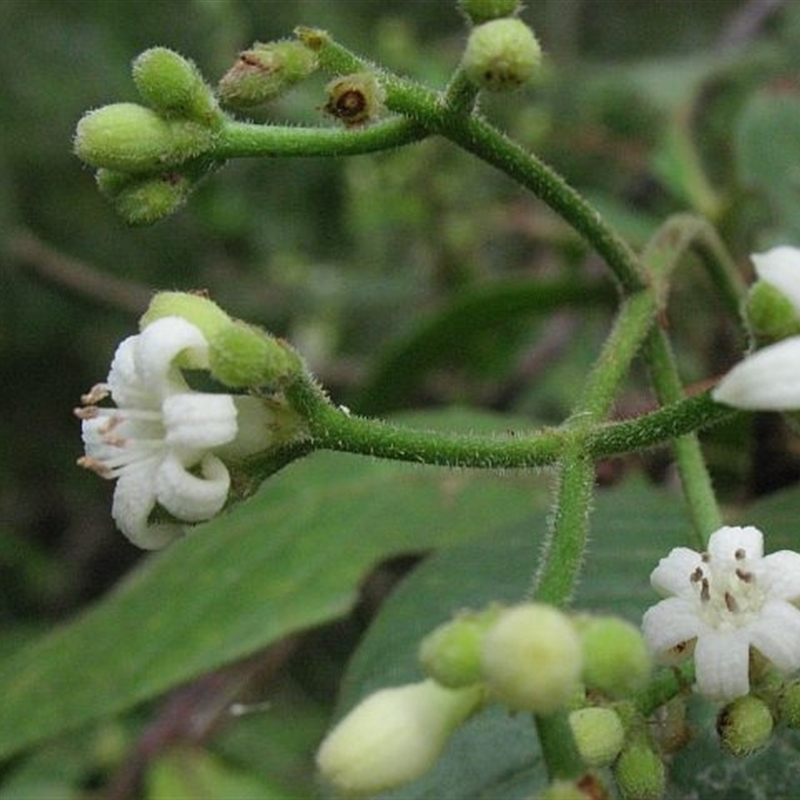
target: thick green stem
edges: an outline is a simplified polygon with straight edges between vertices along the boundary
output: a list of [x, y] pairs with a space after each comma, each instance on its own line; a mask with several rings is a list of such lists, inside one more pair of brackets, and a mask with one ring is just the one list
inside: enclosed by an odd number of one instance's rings
[[459, 67], [452, 76], [443, 96], [442, 101], [452, 113], [470, 114], [473, 110], [479, 93], [477, 88], [467, 77], [463, 69]]
[[656, 309], [653, 292], [643, 291], [623, 302], [611, 332], [587, 381], [583, 396], [572, 415], [567, 426], [575, 435], [562, 452], [556, 508], [551, 528], [534, 581], [533, 593], [538, 599], [558, 605], [568, 603], [579, 577], [588, 535], [588, 519], [594, 483], [594, 467], [591, 454], [586, 445], [587, 434], [608, 413], [619, 386], [653, 323]]
[[569, 445], [579, 439], [588, 458], [596, 459], [661, 445], [677, 436], [719, 423], [734, 413], [731, 409], [713, 402], [707, 394], [686, 399], [637, 418], [621, 422], [595, 424], [582, 431], [571, 425], [535, 430], [483, 435], [420, 430], [352, 415], [332, 405], [320, 390], [306, 378], [301, 378], [286, 389], [291, 404], [308, 419], [308, 450], [332, 450], [416, 463], [465, 468], [512, 469], [548, 466], [559, 461]]
[[268, 125], [231, 121], [225, 123], [210, 155], [221, 160], [240, 157], [325, 157], [362, 154], [390, 149], [424, 139], [428, 134], [423, 128], [410, 120], [402, 118], [393, 118], [358, 130], [339, 128], [323, 128]]
[[746, 286], [733, 260], [713, 227], [705, 219], [689, 214], [678, 214], [669, 218], [649, 241], [642, 255], [642, 261], [652, 276], [660, 306], [666, 307], [673, 274], [685, 261], [685, 254], [693, 251], [701, 260], [718, 291], [728, 311], [738, 317], [746, 291]]
[[[661, 307], [666, 307], [668, 294], [673, 274], [684, 261], [685, 253], [692, 251], [699, 256], [720, 292], [727, 307], [733, 314], [738, 314], [745, 290], [744, 283], [726, 249], [713, 228], [703, 219], [689, 215], [676, 215], [668, 220], [650, 241], [642, 257], [654, 277], [654, 285]], [[702, 550], [705, 546], [708, 536], [723, 523], [710, 478], [697, 437], [694, 433], [688, 433], [676, 438], [673, 445], [684, 491], [692, 518], [696, 543]], [[665, 332], [661, 328], [653, 331], [648, 342], [647, 355], [657, 396], [662, 404], [676, 403], [683, 399], [684, 393], [670, 343]]]
[[577, 442], [565, 452], [559, 468], [559, 480], [551, 531], [534, 578], [532, 594], [536, 600], [561, 606], [570, 601], [583, 563], [588, 533], [589, 513], [594, 485], [594, 465], [586, 453], [582, 442]]
[[535, 716], [535, 723], [541, 746], [543, 758], [548, 770], [548, 777], [552, 780], [559, 778], [566, 779], [574, 779], [587, 771], [576, 747], [569, 723], [568, 712], [562, 709], [554, 714], [546, 716]]
[[611, 406], [621, 383], [628, 373], [631, 363], [640, 349], [654, 322], [657, 309], [653, 291], [643, 290], [623, 301], [613, 327], [587, 380], [581, 400], [571, 418], [580, 422], [589, 418], [593, 421], [601, 421]]
[[[709, 535], [722, 525], [722, 519], [708, 471], [697, 436], [693, 433], [688, 433], [675, 438], [673, 446], [681, 477], [681, 481], [693, 523], [695, 543], [704, 550]], [[660, 328], [651, 333], [647, 349], [648, 359], [656, 392], [660, 402], [667, 404], [680, 401], [684, 395], [678, 372], [666, 334]]]

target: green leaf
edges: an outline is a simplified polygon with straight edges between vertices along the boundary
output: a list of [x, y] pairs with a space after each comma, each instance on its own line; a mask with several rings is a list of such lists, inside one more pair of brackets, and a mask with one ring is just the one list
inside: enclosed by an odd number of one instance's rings
[[[395, 554], [424, 551], [498, 529], [528, 516], [542, 492], [530, 474], [487, 475], [475, 472], [455, 472], [335, 454], [317, 454], [275, 476], [249, 501], [197, 529], [164, 552], [150, 558], [115, 591], [76, 620], [13, 653], [0, 666], [0, 757], [43, 739], [126, 708], [262, 648], [286, 635], [345, 615], [355, 601], [360, 580], [374, 564]], [[510, 423], [504, 418], [469, 415], [454, 418], [467, 427], [505, 429]], [[448, 417], [426, 418], [446, 425]]]
[[177, 800], [181, 798], [201, 798], [208, 800], [282, 800], [287, 796], [285, 788], [269, 786], [260, 780], [227, 764], [222, 760], [202, 749], [176, 749], [159, 758], [148, 770], [146, 800]]
[[740, 118], [735, 140], [739, 175], [744, 185], [756, 191], [768, 203], [774, 222], [773, 238], [775, 242], [800, 236], [800, 174], [797, 155], [800, 150], [800, 97], [787, 91], [757, 93], [745, 107]]
[[496, 283], [464, 291], [439, 313], [417, 325], [406, 337], [394, 342], [379, 358], [377, 366], [359, 396], [357, 407], [364, 413], [377, 413], [398, 407], [414, 393], [425, 376], [435, 367], [468, 367], [472, 373], [488, 359], [507, 359], [518, 351], [522, 334], [527, 339], [530, 335], [530, 320], [559, 308], [607, 306], [614, 296], [613, 287], [607, 282], [582, 282], [568, 280], [548, 282], [519, 281]]

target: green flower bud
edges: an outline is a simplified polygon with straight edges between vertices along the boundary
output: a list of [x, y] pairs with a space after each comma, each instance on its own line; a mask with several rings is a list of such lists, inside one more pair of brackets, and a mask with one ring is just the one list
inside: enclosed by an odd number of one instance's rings
[[766, 745], [772, 733], [774, 722], [770, 709], [762, 700], [750, 694], [736, 699], [725, 707], [720, 713], [717, 720], [717, 731], [724, 748], [734, 756], [747, 756]]
[[194, 122], [164, 119], [152, 110], [133, 103], [119, 103], [106, 106], [86, 114], [78, 123], [74, 141], [74, 150], [77, 156], [93, 167], [133, 173], [158, 172], [204, 153], [213, 146], [215, 134], [209, 128]]
[[348, 127], [356, 127], [375, 121], [384, 111], [385, 92], [376, 75], [370, 72], [361, 72], [337, 78], [330, 82], [326, 88], [328, 99], [322, 110], [334, 117]]
[[556, 779], [541, 793], [537, 796], [536, 800], [592, 800], [592, 798], [605, 798], [604, 794], [599, 793], [603, 790], [598, 786], [593, 785], [586, 788], [591, 791], [584, 791], [582, 787], [583, 781], [579, 782], [563, 779]]
[[584, 616], [576, 619], [576, 626], [580, 637], [583, 654], [583, 680], [587, 687], [615, 697], [628, 695], [644, 687], [649, 677], [652, 664], [646, 644], [639, 628], [620, 618]]
[[465, 72], [470, 81], [480, 89], [496, 92], [516, 89], [531, 79], [541, 62], [541, 48], [531, 29], [518, 18], [506, 18], [487, 22], [472, 29], [469, 36], [462, 63]]
[[[197, 327], [209, 342], [219, 335], [223, 331], [235, 324], [232, 318], [204, 294], [172, 291], [164, 291], [156, 294], [152, 299], [148, 308], [139, 321], [140, 331], [162, 317], [177, 316], [183, 318]], [[180, 366], [190, 367], [185, 363]]]
[[100, 192], [110, 200], [119, 214], [131, 226], [142, 226], [149, 225], [173, 213], [185, 202], [194, 184], [191, 180], [177, 172], [166, 172], [156, 176], [138, 177], [129, 173], [121, 173], [100, 168], [97, 173], [96, 178]]
[[626, 748], [621, 754], [615, 763], [613, 769], [614, 776], [621, 795], [624, 800], [658, 800], [663, 796], [666, 786], [666, 771], [663, 763], [656, 753], [649, 747], [639, 742]]
[[478, 24], [499, 18], [513, 16], [522, 8], [519, 0], [459, 0], [459, 8], [473, 24]]
[[790, 728], [796, 728], [800, 727], [800, 681], [796, 680], [787, 683], [782, 692], [779, 706], [780, 716], [781, 720]]
[[259, 329], [240, 321], [221, 328], [209, 338], [209, 362], [212, 375], [226, 385], [233, 387], [252, 387], [280, 383], [301, 371], [302, 365], [298, 356], [285, 344]]
[[235, 64], [220, 81], [216, 89], [223, 104], [237, 108], [249, 108], [263, 103], [276, 97], [312, 74], [318, 67], [317, 55], [302, 42], [294, 40], [266, 43], [255, 43], [251, 48], [240, 53]]
[[433, 766], [453, 732], [479, 705], [482, 693], [476, 688], [456, 690], [445, 689], [431, 679], [420, 683], [381, 690], [369, 696], [357, 706], [327, 735], [317, 754], [317, 764], [323, 778], [338, 792], [347, 797], [366, 797], [403, 785], [421, 776]]
[[505, 610], [483, 639], [482, 668], [490, 696], [515, 710], [528, 710], [542, 714], [551, 713], [565, 704], [578, 689], [582, 665], [580, 641], [571, 621], [556, 608], [542, 604], [530, 603]]
[[154, 47], [140, 54], [133, 62], [133, 79], [144, 102], [152, 108], [167, 115], [187, 117], [207, 125], [221, 124], [223, 118], [211, 89], [205, 82], [195, 64], [173, 51], [163, 47]]
[[745, 315], [753, 335], [761, 341], [767, 342], [780, 340], [800, 333], [800, 319], [790, 299], [776, 287], [764, 281], [757, 281], [750, 289], [746, 300]]
[[419, 651], [420, 662], [427, 675], [433, 678], [440, 684], [449, 688], [459, 688], [480, 682], [483, 677], [481, 664], [483, 639], [488, 629], [498, 618], [501, 612], [500, 607], [494, 607], [485, 611], [477, 612], [462, 612], [452, 620], [438, 627], [422, 640]]
[[618, 756], [624, 743], [625, 733], [621, 719], [615, 711], [609, 708], [587, 707], [569, 713], [569, 721], [577, 749], [586, 764], [591, 767], [609, 766]]

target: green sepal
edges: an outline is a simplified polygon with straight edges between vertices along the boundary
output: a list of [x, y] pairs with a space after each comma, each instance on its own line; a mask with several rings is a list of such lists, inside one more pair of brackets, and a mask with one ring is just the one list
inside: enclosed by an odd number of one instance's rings
[[210, 126], [219, 126], [224, 119], [212, 90], [206, 83], [195, 64], [177, 53], [165, 47], [154, 47], [143, 52], [133, 61], [132, 70], [134, 82], [145, 104], [167, 116], [185, 117]]

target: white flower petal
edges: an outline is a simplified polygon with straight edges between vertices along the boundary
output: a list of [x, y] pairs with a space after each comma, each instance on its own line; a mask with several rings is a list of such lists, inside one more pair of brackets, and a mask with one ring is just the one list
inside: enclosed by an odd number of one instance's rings
[[709, 699], [725, 701], [749, 694], [749, 639], [745, 627], [731, 631], [722, 632], [712, 629], [706, 630], [698, 639], [694, 649], [695, 675], [698, 691]]
[[650, 579], [652, 587], [664, 595], [680, 595], [692, 592], [690, 577], [696, 568], [702, 563], [700, 554], [695, 551], [685, 547], [678, 547], [671, 550], [668, 556], [660, 560], [658, 565], [651, 574]]
[[800, 554], [794, 551], [784, 550], [767, 555], [757, 566], [756, 573], [756, 580], [762, 585], [768, 586], [770, 597], [794, 602], [800, 599]]
[[763, 555], [763, 533], [753, 526], [743, 527], [726, 526], [719, 529], [710, 536], [708, 544], [708, 551], [712, 564], [723, 562], [732, 562], [736, 560], [736, 551], [744, 551], [745, 559], [760, 559]]
[[201, 478], [188, 471], [174, 453], [169, 453], [164, 459], [158, 471], [156, 482], [157, 501], [176, 518], [189, 522], [198, 522], [208, 519], [218, 513], [225, 504], [230, 486], [230, 477], [227, 469], [222, 461], [208, 453], [200, 462]]
[[800, 336], [793, 336], [764, 348], [747, 357], [724, 376], [712, 393], [715, 401], [739, 408], [753, 410], [790, 410], [800, 408]]
[[189, 351], [193, 359], [198, 362], [198, 366], [207, 364], [208, 343], [202, 333], [197, 327], [180, 317], [163, 317], [148, 325], [139, 335], [135, 352], [136, 371], [143, 384], [150, 387], [162, 397], [175, 391], [185, 390], [185, 384], [174, 364], [175, 359], [184, 351]]
[[118, 528], [135, 545], [143, 549], [160, 549], [182, 534], [180, 527], [173, 525], [148, 525], [148, 518], [155, 505], [155, 471], [146, 466], [125, 473], [119, 478], [115, 489], [112, 507], [112, 515]]
[[226, 394], [206, 394], [194, 392], [187, 392], [166, 397], [162, 405], [163, 421], [166, 432], [165, 439], [167, 446], [203, 450], [209, 449], [232, 441], [237, 436], [237, 410], [232, 397]]
[[789, 246], [778, 246], [764, 253], [751, 255], [758, 277], [778, 290], [788, 298], [794, 307], [798, 314], [800, 314], [800, 249]]
[[158, 396], [143, 384], [136, 367], [135, 355], [140, 336], [130, 336], [121, 342], [114, 354], [107, 381], [112, 400], [120, 407], [151, 408], [157, 407], [159, 400]]
[[698, 637], [705, 629], [697, 613], [697, 609], [692, 601], [678, 597], [671, 597], [661, 601], [644, 613], [642, 624], [643, 634], [651, 654], [663, 661], [673, 662], [680, 659], [680, 655], [669, 652], [678, 645]]
[[779, 669], [785, 672], [790, 672], [800, 667], [800, 610], [784, 601], [776, 600], [767, 602], [762, 609], [760, 617], [750, 628], [751, 643]]

